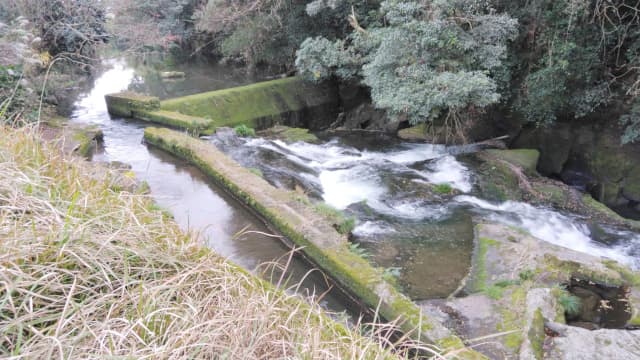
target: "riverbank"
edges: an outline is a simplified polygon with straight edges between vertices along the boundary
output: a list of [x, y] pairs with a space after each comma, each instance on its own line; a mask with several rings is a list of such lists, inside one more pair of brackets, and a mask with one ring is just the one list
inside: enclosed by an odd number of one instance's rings
[[358, 358], [394, 358], [389, 349], [382, 349], [379, 343], [331, 320], [314, 304], [309, 305], [296, 296], [285, 294], [221, 258], [181, 231], [142, 191], [123, 192], [109, 169], [96, 170], [95, 165], [68, 156], [50, 143], [42, 144], [33, 130], [0, 128], [0, 228], [3, 234], [0, 251], [4, 306], [0, 320], [0, 351], [3, 355], [34, 358], [86, 356], [90, 357], [121, 356], [160, 358], [179, 357], [199, 358], [221, 353], [231, 358]]

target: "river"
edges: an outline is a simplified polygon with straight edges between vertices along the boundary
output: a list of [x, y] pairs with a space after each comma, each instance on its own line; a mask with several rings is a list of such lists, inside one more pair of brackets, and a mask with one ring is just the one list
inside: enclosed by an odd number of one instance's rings
[[[518, 227], [545, 241], [579, 251], [609, 257], [639, 268], [640, 234], [597, 224], [599, 231], [595, 233], [593, 223], [576, 215], [518, 202], [493, 203], [480, 198], [475, 190], [475, 176], [472, 166], [439, 145], [405, 143], [384, 135], [324, 136], [318, 145], [302, 142], [287, 144], [279, 140], [260, 138], [246, 139], [237, 137], [227, 131], [206, 138], [244, 166], [259, 169], [273, 186], [303, 189], [309, 196], [325, 202], [355, 218], [358, 223], [351, 238], [376, 265], [386, 268], [398, 281], [404, 292], [415, 300], [447, 297], [457, 289], [469, 270], [473, 248], [473, 223], [478, 220], [494, 221]], [[263, 234], [271, 232], [260, 220], [206, 179], [200, 171], [165, 153], [148, 148], [141, 141], [145, 124], [137, 121], [113, 118], [107, 113], [103, 95], [126, 89], [133, 89], [164, 98], [241, 85], [256, 81], [230, 68], [186, 68], [187, 79], [171, 82], [161, 81], [155, 72], [136, 71], [120, 59], [105, 63], [107, 70], [97, 78], [92, 89], [80, 97], [74, 106], [72, 121], [101, 126], [105, 136], [104, 148], [94, 156], [94, 161], [117, 161], [129, 164], [140, 180], [148, 182], [155, 201], [170, 211], [183, 229], [197, 233], [217, 252], [247, 269], [254, 270], [260, 264], [285, 257], [289, 249], [277, 239]], [[327, 289], [327, 280], [306, 263], [296, 258], [289, 268], [293, 283], [304, 279], [304, 292], [324, 293]], [[351, 307], [339, 293], [331, 292], [323, 297], [322, 305], [338, 312]], [[427, 184], [448, 184], [461, 194], [452, 198], [435, 196]], [[236, 236], [246, 228], [256, 232]]]

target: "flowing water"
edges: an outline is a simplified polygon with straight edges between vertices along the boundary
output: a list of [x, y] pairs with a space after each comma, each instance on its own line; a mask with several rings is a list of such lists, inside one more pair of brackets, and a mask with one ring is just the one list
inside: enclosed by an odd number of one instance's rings
[[[280, 272], [264, 269], [255, 269], [259, 265], [280, 260], [284, 264], [288, 259], [289, 248], [278, 239], [264, 234], [272, 233], [262, 221], [209, 181], [199, 170], [164, 152], [147, 147], [142, 142], [144, 128], [148, 124], [133, 120], [111, 117], [107, 112], [104, 95], [122, 90], [141, 87], [145, 80], [122, 60], [106, 62], [107, 70], [96, 79], [92, 89], [80, 97], [74, 106], [71, 121], [76, 123], [98, 125], [104, 133], [104, 146], [93, 156], [93, 161], [106, 162], [116, 161], [130, 165], [138, 179], [148, 183], [152, 196], [159, 205], [171, 213], [183, 230], [199, 234], [217, 253], [250, 270], [264, 271], [268, 277], [278, 282]], [[292, 284], [303, 283], [299, 290], [307, 294], [324, 294], [330, 286], [325, 277], [295, 256], [289, 266], [287, 274]], [[254, 81], [236, 74], [232, 69], [223, 68], [212, 72], [197, 71], [200, 86], [193, 86], [192, 92], [201, 91], [204, 83], [210, 83], [209, 90], [240, 85]], [[332, 311], [353, 311], [351, 304], [333, 289], [322, 297], [321, 304]], [[168, 87], [153, 86], [153, 81], [143, 87], [151, 94], [175, 96], [167, 91]], [[171, 85], [178, 90], [175, 94], [187, 94], [188, 85]]]
[[[223, 132], [210, 137], [210, 141], [246, 166], [260, 169], [267, 180], [276, 186], [305, 189], [310, 196], [318, 198], [356, 218], [357, 226], [353, 232], [354, 240], [370, 253], [373, 261], [399, 276], [399, 282], [407, 294], [416, 300], [448, 296], [456, 290], [469, 270], [473, 248], [473, 217], [484, 219], [518, 227], [545, 241], [575, 250], [618, 260], [635, 267], [640, 266], [640, 234], [591, 223], [577, 216], [518, 202], [492, 203], [474, 196], [474, 171], [450, 153], [460, 151], [435, 145], [402, 143], [379, 135], [370, 136], [332, 137], [319, 144], [299, 143], [287, 144], [279, 140], [238, 138], [229, 132]], [[447, 183], [464, 194], [452, 198], [435, 195], [429, 186]]]
[[[427, 144], [408, 144], [383, 135], [327, 137], [318, 144], [300, 142], [291, 144], [264, 138], [245, 139], [236, 137], [231, 131], [221, 131], [207, 139], [245, 166], [260, 169], [265, 178], [275, 186], [305, 191], [310, 197], [322, 200], [357, 220], [352, 240], [360, 245], [377, 265], [386, 268], [408, 295], [417, 300], [446, 297], [455, 291], [469, 271], [473, 249], [473, 218], [481, 218], [519, 227], [546, 241], [575, 250], [613, 258], [640, 268], [640, 234], [598, 225], [576, 216], [517, 202], [492, 203], [474, 196], [474, 170], [456, 157], [460, 150]], [[261, 232], [269, 231], [258, 219], [207, 181], [198, 170], [167, 154], [147, 148], [141, 141], [145, 123], [109, 117], [103, 98], [104, 94], [130, 88], [163, 97], [169, 97], [245, 84], [254, 80], [225, 68], [213, 70], [187, 69], [187, 80], [166, 83], [143, 72], [136, 72], [119, 60], [108, 64], [112, 68], [97, 79], [92, 90], [77, 101], [73, 114], [73, 121], [100, 125], [105, 135], [104, 149], [94, 157], [94, 161], [119, 161], [131, 165], [138, 178], [149, 183], [152, 195], [160, 205], [170, 210], [183, 228], [201, 233], [218, 253], [249, 269], [287, 254], [287, 249], [279, 240], [256, 233], [234, 236], [246, 227]], [[325, 292], [327, 282], [319, 272], [313, 272], [304, 284], [307, 291]], [[447, 183], [461, 194], [455, 197], [434, 195], [432, 185]], [[297, 258], [291, 266], [294, 280], [302, 279], [311, 268]], [[325, 305], [334, 310], [343, 310], [346, 306], [339, 296], [331, 292], [324, 299]]]

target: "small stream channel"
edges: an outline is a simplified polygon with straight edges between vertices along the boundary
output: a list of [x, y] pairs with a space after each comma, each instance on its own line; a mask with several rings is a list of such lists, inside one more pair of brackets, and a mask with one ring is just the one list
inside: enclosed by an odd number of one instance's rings
[[[405, 143], [383, 135], [322, 136], [319, 145], [301, 142], [290, 144], [277, 140], [261, 138], [247, 139], [236, 137], [231, 131], [221, 131], [207, 139], [244, 166], [259, 169], [267, 180], [275, 186], [305, 191], [310, 197], [322, 200], [354, 217], [357, 223], [352, 239], [366, 251], [374, 263], [389, 270], [407, 295], [416, 300], [447, 297], [455, 291], [469, 271], [473, 249], [473, 220], [484, 219], [518, 227], [545, 241], [586, 253], [609, 257], [640, 268], [640, 234], [592, 223], [575, 215], [517, 202], [492, 203], [478, 197], [472, 165], [443, 146]], [[111, 118], [107, 113], [103, 95], [129, 88], [164, 98], [240, 85], [256, 81], [225, 67], [208, 71], [198, 68], [186, 69], [187, 79], [174, 82], [163, 82], [151, 75], [140, 77], [122, 61], [114, 61], [103, 75], [97, 79], [92, 90], [77, 101], [71, 121], [100, 125], [105, 135], [104, 149], [94, 157], [94, 161], [119, 161], [131, 165], [138, 178], [147, 182], [156, 201], [172, 212], [183, 229], [200, 232], [217, 252], [248, 269], [254, 269], [259, 264], [281, 258], [289, 251], [279, 240], [256, 233], [235, 237], [238, 232], [248, 227], [252, 230], [269, 232], [261, 221], [211, 183], [196, 169], [164, 153], [150, 149], [141, 143], [144, 124], [136, 121]], [[331, 292], [323, 298], [323, 304], [331, 310], [342, 311], [351, 306], [338, 292]], [[307, 291], [325, 292], [327, 282], [316, 270], [303, 283]], [[294, 283], [304, 278], [312, 267], [296, 258], [290, 269]], [[447, 183], [460, 193], [456, 197], [434, 195], [432, 185]]]
[[[264, 235], [272, 233], [262, 221], [210, 181], [196, 168], [164, 152], [148, 147], [142, 143], [144, 128], [149, 124], [129, 119], [112, 118], [107, 111], [103, 95], [133, 88], [162, 97], [174, 96], [247, 84], [256, 81], [230, 68], [217, 68], [211, 71], [200, 68], [189, 73], [188, 78], [181, 82], [161, 82], [153, 77], [148, 83], [121, 59], [105, 62], [105, 72], [96, 79], [92, 89], [75, 102], [71, 118], [72, 122], [99, 126], [104, 134], [104, 145], [93, 157], [93, 162], [119, 162], [129, 165], [139, 180], [147, 182], [154, 200], [163, 208], [169, 211], [184, 231], [190, 231], [201, 236], [216, 252], [246, 269], [259, 272], [276, 282], [280, 279], [280, 271], [258, 265], [276, 262], [283, 264], [288, 260], [289, 248], [282, 243], [280, 239]], [[288, 267], [287, 276], [290, 284], [303, 283], [298, 291], [306, 295], [323, 295], [319, 303], [330, 311], [347, 313], [357, 317], [358, 311], [352, 302], [345, 298], [343, 294], [331, 287], [325, 276], [298, 257], [294, 257]]]

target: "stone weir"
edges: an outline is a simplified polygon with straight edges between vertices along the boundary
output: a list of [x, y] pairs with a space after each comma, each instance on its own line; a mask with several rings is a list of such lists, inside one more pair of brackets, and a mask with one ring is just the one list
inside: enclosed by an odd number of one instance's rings
[[296, 127], [303, 127], [316, 130], [328, 127], [337, 117], [339, 102], [337, 86], [331, 83], [313, 84], [296, 77], [291, 77], [227, 89], [202, 93], [161, 101], [157, 98], [128, 91], [105, 96], [109, 113], [115, 116], [130, 117], [187, 130], [191, 133], [202, 135], [212, 134], [218, 127], [233, 127], [239, 125], [245, 125], [253, 128], [262, 129], [278, 124]]
[[383, 269], [373, 267], [369, 262], [350, 250], [347, 236], [339, 234], [328, 219], [316, 211], [308, 198], [296, 192], [275, 188], [259, 176], [244, 168], [217, 149], [214, 145], [182, 133], [164, 128], [146, 128], [144, 136], [147, 143], [169, 152], [195, 165], [239, 201], [253, 210], [269, 223], [274, 231], [283, 235], [292, 245], [301, 248], [306, 257], [321, 268], [345, 289], [369, 307], [377, 310], [381, 317], [390, 321], [398, 321], [401, 329], [413, 337], [432, 342], [445, 351], [456, 351], [458, 358], [467, 359], [481, 359], [485, 356], [463, 346], [463, 342], [448, 329], [436, 320], [423, 315], [420, 308], [412, 301], [383, 279]]

